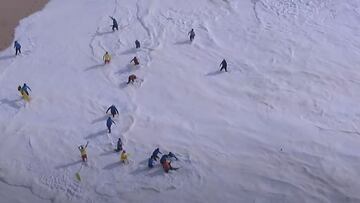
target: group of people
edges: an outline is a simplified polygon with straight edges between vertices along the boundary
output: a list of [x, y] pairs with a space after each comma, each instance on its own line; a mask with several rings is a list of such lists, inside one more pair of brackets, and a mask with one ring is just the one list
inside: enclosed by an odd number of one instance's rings
[[[18, 90], [24, 98], [29, 98], [29, 95], [28, 90], [32, 91], [31, 90], [25, 83], [23, 87], [19, 86]], [[224, 58], [220, 64], [220, 71], [223, 71], [228, 72], [227, 67], [227, 62]], [[15, 53], [17, 55], [21, 53], [21, 46], [19, 42], [15, 41], [14, 43]], [[106, 50], [106, 52], [103, 57], [104, 64], [109, 64], [111, 60], [111, 56]], [[128, 82], [125, 84], [131, 84], [135, 82], [137, 78], [136, 74], [132, 74], [128, 76]], [[112, 31], [118, 30], [118, 25], [117, 20], [113, 17], [110, 16], [113, 22], [112, 27]], [[111, 132], [111, 125], [116, 123], [109, 117], [107, 121], [107, 125], [109, 132], [110, 134]], [[190, 37], [190, 42], [192, 42], [193, 41], [195, 37], [195, 33], [194, 29], [191, 29], [188, 34]], [[132, 63], [136, 66], [140, 64], [139, 60], [135, 55], [134, 58], [129, 62]], [[140, 48], [140, 42], [137, 40], [135, 40], [135, 46], [137, 49]], [[113, 106], [109, 108], [111, 108], [113, 113], [114, 107], [115, 106]], [[114, 118], [114, 114], [112, 113], [112, 114]]]
[[[164, 170], [167, 174], [171, 170], [176, 170], [179, 168], [172, 167], [171, 164], [172, 160], [179, 160], [171, 151], [167, 154], [162, 154], [161, 159], [158, 155], [163, 153], [157, 147], [152, 154], [148, 161], [148, 167], [153, 168], [158, 159]], [[114, 118], [116, 114], [119, 114], [119, 112], [115, 106], [112, 105], [107, 109], [106, 114], [110, 111], [111, 117], [110, 115], [106, 121], [106, 125], [109, 133], [111, 133], [111, 125], [116, 124], [112, 118]], [[121, 152], [120, 157], [120, 163], [128, 163], [128, 155], [123, 148], [123, 144], [121, 138], [118, 138], [117, 145], [115, 151], [117, 152]], [[89, 142], [87, 142], [86, 145], [81, 145], [78, 147], [83, 162], [87, 162], [88, 159], [86, 150], [88, 146]], [[24, 98], [25, 96], [29, 97], [29, 90], [31, 91], [30, 87], [24, 82], [23, 86], [18, 86], [18, 90]], [[21, 53], [21, 46], [19, 42], [15, 40], [14, 47], [17, 55]], [[106, 64], [110, 63], [111, 59], [111, 55], [107, 52], [103, 56], [104, 63]], [[112, 27], [112, 31], [119, 30], [117, 21], [115, 18], [110, 16], [113, 22]], [[224, 71], [227, 72], [227, 63], [224, 58], [220, 65], [220, 71], [226, 70]], [[137, 78], [136, 74], [131, 74], [128, 78], [127, 84], [133, 83]], [[190, 36], [190, 43], [195, 39], [195, 33], [194, 29], [190, 29], [192, 30], [187, 34]], [[136, 56], [129, 62], [134, 64], [135, 66], [141, 64]], [[137, 39], [135, 42], [135, 46], [137, 49], [140, 48], [140, 43]]]
[[[106, 52], [103, 56], [104, 65], [105, 64], [109, 64], [111, 60], [111, 56], [106, 50]], [[110, 16], [110, 17], [112, 21], [112, 29], [113, 31], [118, 30], [118, 25], [117, 21], [114, 17]], [[137, 78], [137, 76], [133, 74], [132, 74], [128, 77], [128, 81], [127, 84], [134, 83]], [[132, 63], [136, 66], [140, 64], [139, 60], [135, 55], [134, 58], [129, 62]], [[139, 41], [137, 40], [135, 40], [135, 45], [136, 49], [139, 49], [141, 46]]]
[[[109, 116], [106, 121], [106, 125], [108, 130], [108, 133], [111, 133], [111, 125], [116, 124], [115, 122], [112, 118], [114, 118], [116, 114], [119, 114], [119, 112], [115, 106], [116, 105], [111, 105], [106, 111], [105, 113], [108, 114], [109, 110], [112, 117]], [[125, 164], [130, 162], [128, 160], [128, 155], [126, 151], [123, 148], [123, 144], [121, 138], [118, 138], [117, 145], [115, 151], [117, 152], [121, 152], [120, 155], [120, 162]], [[87, 162], [87, 154], [86, 150], [88, 143], [84, 146], [82, 145], [78, 147], [80, 151], [83, 162]], [[103, 60], [105, 65], [110, 63], [112, 58], [110, 54], [106, 52], [103, 57]], [[111, 19], [113, 23], [112, 26], [112, 30], [114, 31], [119, 29], [118, 26], [117, 20], [113, 17], [110, 16]], [[129, 63], [134, 62], [135, 65], [139, 65], [139, 60], [135, 56]], [[132, 75], [129, 76], [129, 79], [128, 84], [136, 79], [136, 76], [132, 74]], [[140, 48], [140, 42], [136, 39], [135, 44], [136, 48]]]
[[[126, 164], [128, 163], [128, 156], [127, 152], [123, 149], [123, 144], [121, 138], [118, 138], [117, 144], [115, 150], [117, 152], [121, 152], [120, 155], [120, 162]], [[80, 152], [81, 156], [83, 162], [87, 162], [87, 152], [86, 150], [89, 142], [86, 142], [88, 143], [84, 146], [85, 145], [80, 145], [78, 148]], [[112, 105], [107, 109], [106, 114], [110, 111], [111, 116], [114, 118], [116, 114], [120, 114], [115, 106], [116, 105]], [[108, 129], [108, 133], [111, 133], [111, 128], [112, 124], [116, 124], [115, 123], [111, 117], [109, 116], [106, 122], [106, 125]]]
[[[115, 151], [117, 152], [121, 152], [120, 155], [120, 162], [125, 164], [129, 163], [128, 159], [128, 155], [127, 153], [123, 148], [123, 144], [121, 138], [118, 138], [117, 145]], [[115, 106], [116, 105], [112, 105], [107, 109], [106, 114], [110, 111], [111, 116], [112, 116], [114, 119], [115, 115], [119, 114], [119, 112]], [[109, 116], [106, 122], [106, 125], [108, 129], [108, 133], [111, 133], [111, 128], [112, 124], [115, 124], [114, 120]]]
[[[178, 159], [174, 153], [170, 152], [166, 154], [161, 153], [159, 148], [156, 148], [153, 152], [151, 156], [148, 161], [148, 166], [149, 168], [153, 168], [158, 159], [159, 160], [165, 173], [167, 173], [171, 170], [177, 170], [178, 168], [172, 166], [171, 164], [172, 160], [178, 160]], [[128, 156], [127, 152], [124, 150], [123, 145], [121, 138], [118, 138], [117, 144], [115, 150], [117, 152], [121, 152], [120, 155], [120, 162], [124, 164], [128, 164], [129, 163]], [[109, 116], [107, 120], [106, 124], [108, 128], [108, 133], [111, 133], [111, 125], [116, 123], [112, 120], [111, 115], [114, 118], [116, 114], [120, 114], [119, 113], [117, 109], [114, 105], [112, 105], [107, 109], [106, 114], [110, 111], [111, 116]], [[87, 142], [86, 145], [81, 145], [78, 147], [83, 162], [87, 162], [88, 157], [87, 156], [87, 152], [86, 150], [88, 146], [89, 142]], [[159, 154], [162, 154], [162, 155], [160, 159]]]
[[[103, 57], [104, 64], [106, 64], [110, 63], [111, 59], [111, 55], [107, 52], [106, 52]], [[132, 74], [128, 77], [128, 81], [127, 84], [134, 83], [137, 78], [137, 76], [133, 74]], [[136, 66], [140, 64], [139, 60], [136, 56], [129, 62], [132, 63]], [[137, 48], [140, 48], [140, 43], [137, 39], [135, 42]]]
[[[226, 73], [227, 71], [227, 63], [225, 59], [224, 58], [220, 65], [220, 71], [225, 70]], [[191, 29], [188, 33], [188, 34], [190, 38], [190, 42], [194, 42], [193, 41], [195, 37], [195, 33], [194, 29]]]
[[[104, 64], [109, 64], [111, 60], [111, 56], [108, 52], [105, 52], [104, 56], [103, 54], [103, 58]], [[130, 63], [134, 62], [133, 63], [135, 66], [140, 64], [139, 59], [135, 56], [130, 62]], [[139, 46], [140, 48], [140, 45]]]
[[[177, 170], [178, 168], [172, 166], [171, 163], [174, 160], [179, 160], [174, 153], [170, 152], [166, 154], [161, 153], [159, 148], [156, 148], [148, 160], [148, 167], [153, 169], [158, 159], [165, 173], [167, 173], [171, 170]], [[111, 118], [114, 118], [116, 114], [120, 114], [115, 106], [116, 105], [112, 105], [107, 109], [106, 114], [110, 111], [111, 116], [108, 117], [106, 121], [106, 125], [109, 133], [111, 133], [111, 126], [117, 123]], [[121, 152], [120, 157], [120, 162], [126, 164], [124, 163], [129, 163], [128, 159], [128, 155], [123, 148], [123, 144], [121, 138], [118, 138], [117, 145], [115, 151], [117, 152]], [[82, 144], [79, 148], [83, 162], [87, 162], [87, 155], [86, 150], [88, 143], [84, 147]], [[111, 56], [107, 51], [103, 57], [104, 64], [109, 64], [111, 60]], [[220, 65], [220, 71], [224, 71], [227, 72], [227, 63], [225, 59], [223, 59]], [[137, 78], [138, 77], [134, 74], [129, 75], [127, 84], [134, 83]], [[114, 17], [109, 17], [113, 20], [112, 29], [113, 31], [118, 30], [118, 23]], [[190, 38], [191, 43], [195, 38], [195, 32], [193, 28], [188, 34]], [[140, 64], [138, 58], [136, 56], [129, 62], [134, 64], [135, 66]], [[136, 49], [140, 48], [140, 42], [136, 39], [135, 44]], [[160, 159], [159, 154], [163, 154]]]
[[[167, 173], [171, 170], [176, 170], [179, 168], [172, 167], [171, 164], [172, 159], [178, 160], [178, 159], [174, 153], [170, 152], [167, 154], [163, 154], [161, 158], [160, 159], [160, 163], [162, 166], [165, 173]], [[149, 168], [153, 168], [156, 162], [159, 157], [158, 155], [163, 153], [161, 153], [159, 148], [156, 148], [153, 152], [151, 156], [148, 161], [148, 166]]]
[[121, 152], [120, 157], [120, 162], [124, 164], [128, 164], [129, 163], [128, 159], [128, 155], [126, 151], [124, 150], [122, 146], [122, 142], [121, 138], [118, 138], [117, 147], [115, 150], [117, 152]]
[[[220, 71], [223, 71], [227, 72], [227, 63], [225, 59], [224, 58], [220, 64]], [[110, 63], [111, 57], [111, 56], [107, 51], [103, 57], [103, 59], [105, 64]], [[194, 42], [192, 41], [194, 40], [196, 35], [194, 29], [192, 28], [188, 33], [188, 34], [190, 38], [190, 42]], [[117, 20], [113, 17], [109, 16], [112, 20], [113, 21], [112, 28], [113, 31], [118, 30], [118, 25]], [[136, 81], [137, 76], [133, 74], [132, 74], [128, 77], [128, 81], [127, 84], [134, 83], [135, 79]], [[140, 64], [138, 59], [136, 56], [129, 62], [131, 63], [133, 62], [135, 66]], [[140, 42], [137, 40], [135, 40], [135, 46], [137, 49], [140, 48]]]
[[[110, 17], [112, 20], [112, 29], [113, 31], [118, 30], [118, 23], [117, 21], [114, 17], [110, 16]], [[103, 59], [105, 64], [110, 63], [111, 60], [111, 56], [107, 51], [103, 57]], [[127, 84], [134, 83], [137, 77], [133, 74], [128, 77], [128, 81]], [[133, 62], [135, 66], [139, 65], [140, 64], [139, 60], [136, 56], [129, 62], [131, 63]], [[136, 49], [139, 49], [141, 46], [139, 41], [137, 40], [135, 40], [135, 45]]]
[[[113, 118], [114, 118], [116, 114], [120, 114], [119, 113], [117, 109], [114, 105], [112, 105], [107, 109], [106, 114], [109, 112], [110, 109], [110, 112]], [[111, 128], [112, 124], [116, 124], [112, 118], [110, 117], [109, 116], [106, 122], [106, 124], [108, 131], [108, 133], [111, 133]]]

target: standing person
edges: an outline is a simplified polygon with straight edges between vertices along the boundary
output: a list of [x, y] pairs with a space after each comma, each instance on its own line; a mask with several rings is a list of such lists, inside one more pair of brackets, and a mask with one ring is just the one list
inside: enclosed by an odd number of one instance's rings
[[137, 77], [135, 74], [133, 74], [128, 77], [128, 81], [127, 84], [134, 83]]
[[116, 114], [120, 114], [119, 113], [117, 109], [114, 105], [112, 105], [107, 109], [106, 114], [107, 114], [110, 109], [110, 112], [113, 117], [114, 118]]
[[119, 138], [117, 144], [117, 149], [114, 151], [118, 152], [122, 151], [123, 147], [122, 149], [122, 142], [121, 138]]
[[80, 150], [80, 151], [83, 163], [84, 162], [88, 161], [87, 160], [87, 154], [86, 149], [88, 145], [89, 142], [87, 142], [85, 146], [82, 145], [77, 148]]
[[105, 64], [110, 63], [111, 59], [111, 55], [107, 52], [106, 52], [103, 57], [103, 59]]
[[108, 133], [111, 133], [111, 128], [112, 124], [116, 124], [115, 123], [111, 118], [112, 117], [108, 117], [106, 124], [108, 129]]
[[158, 155], [159, 153], [162, 154], [159, 149], [160, 148], [157, 148], [153, 151], [152, 156], [153, 157], [155, 161], [159, 158]]
[[134, 65], [139, 65], [139, 61], [136, 56], [130, 61], [131, 62], [129, 63], [134, 62]]
[[140, 48], [140, 42], [137, 40], [135, 41], [136, 49]]
[[18, 55], [18, 52], [20, 55], [21, 51], [21, 45], [17, 42], [19, 41], [15, 41], [14, 43], [14, 47], [16, 51], [16, 55]]
[[118, 24], [116, 19], [110, 16], [110, 17], [112, 20], [113, 21], [112, 30], [115, 31], [115, 29], [118, 30]]
[[194, 29], [190, 29], [192, 30], [187, 34], [190, 35], [190, 42], [192, 42], [194, 40], [195, 36], [195, 34]]
[[225, 59], [224, 58], [220, 65], [221, 69], [220, 70], [221, 72], [224, 68], [225, 72], [227, 72], [227, 63]]
[[120, 157], [120, 161], [125, 164], [128, 164], [129, 163], [128, 159], [128, 155], [125, 150], [123, 150]]

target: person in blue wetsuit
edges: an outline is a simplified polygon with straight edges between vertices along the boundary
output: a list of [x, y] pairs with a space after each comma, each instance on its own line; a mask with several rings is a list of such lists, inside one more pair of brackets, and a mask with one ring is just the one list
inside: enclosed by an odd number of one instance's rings
[[140, 48], [140, 42], [137, 40], [135, 41], [136, 49]]
[[21, 45], [17, 42], [19, 41], [15, 41], [14, 43], [14, 47], [16, 51], [16, 55], [20, 54], [21, 52]]
[[173, 159], [177, 160], [179, 159], [175, 156], [176, 155], [171, 152], [169, 152], [168, 155], [169, 158], [175, 158]]
[[121, 138], [119, 138], [117, 144], [117, 148], [114, 150], [117, 152], [119, 152], [123, 150], [122, 146], [122, 142]]
[[190, 29], [192, 30], [187, 34], [190, 35], [190, 42], [192, 42], [194, 40], [195, 36], [195, 34], [194, 29]]
[[118, 24], [116, 19], [112, 17], [110, 17], [112, 20], [113, 21], [112, 30], [115, 31], [115, 29], [118, 30]]
[[108, 133], [111, 133], [111, 128], [112, 124], [116, 124], [115, 123], [111, 118], [110, 116], [107, 120], [106, 124], [108, 129]]
[[113, 116], [114, 118], [116, 114], [120, 114], [119, 113], [117, 109], [114, 105], [112, 105], [107, 109], [106, 113], [108, 113], [109, 109], [111, 114]]
[[162, 154], [159, 149], [160, 148], [156, 148], [152, 154], [152, 158], [153, 157], [155, 161], [160, 157], [158, 155], [159, 153]]
[[151, 156], [148, 161], [148, 166], [149, 168], [153, 168], [154, 166], [155, 161], [153, 156]]
[[225, 70], [226, 73], [227, 71], [227, 63], [225, 59], [224, 58], [220, 65], [221, 68], [220, 71]]

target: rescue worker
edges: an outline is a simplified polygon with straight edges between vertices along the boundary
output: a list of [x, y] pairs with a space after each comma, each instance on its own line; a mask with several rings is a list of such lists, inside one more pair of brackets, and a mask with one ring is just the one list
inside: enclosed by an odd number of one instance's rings
[[114, 151], [118, 152], [122, 151], [123, 147], [122, 149], [122, 142], [121, 138], [119, 138], [117, 144], [117, 149]]
[[115, 123], [111, 118], [112, 117], [108, 117], [106, 124], [108, 129], [108, 133], [111, 133], [111, 128], [112, 124], [116, 124]]
[[224, 58], [220, 65], [221, 69], [220, 70], [221, 72], [224, 68], [225, 72], [227, 72], [227, 63], [225, 59]]
[[112, 105], [107, 109], [106, 114], [107, 114], [110, 109], [111, 116], [112, 115], [114, 118], [116, 114], [120, 114], [119, 113], [117, 109], [114, 105]]
[[192, 30], [187, 34], [190, 35], [190, 41], [191, 43], [194, 39], [195, 35], [194, 29], [190, 29]]
[[135, 74], [131, 74], [128, 78], [128, 80], [127, 84], [134, 83], [136, 79], [137, 78]]
[[118, 24], [116, 19], [110, 16], [110, 17], [112, 20], [113, 21], [112, 30], [115, 31], [115, 29], [118, 30]]
[[140, 48], [140, 42], [137, 40], [135, 41], [136, 49]]
[[152, 156], [156, 162], [159, 157], [158, 156], [159, 153], [162, 154], [159, 149], [160, 148], [157, 148], [153, 151]]
[[168, 155], [169, 158], [175, 158], [175, 160], [177, 160], [179, 159], [175, 156], [176, 155], [171, 152], [169, 152]]
[[129, 63], [134, 62], [134, 65], [139, 65], [139, 61], [136, 56], [130, 61], [131, 62]]
[[20, 54], [21, 52], [21, 45], [17, 42], [19, 41], [15, 41], [14, 43], [14, 47], [16, 51], [16, 55]]
[[153, 168], [154, 167], [154, 163], [155, 161], [153, 156], [151, 156], [148, 161], [148, 166], [149, 168]]

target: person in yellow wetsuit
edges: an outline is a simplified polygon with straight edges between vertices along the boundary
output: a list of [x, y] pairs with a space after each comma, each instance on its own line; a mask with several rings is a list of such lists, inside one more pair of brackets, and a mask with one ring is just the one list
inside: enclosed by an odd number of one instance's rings
[[103, 59], [105, 64], [110, 63], [111, 59], [111, 55], [107, 52], [106, 52], [103, 57]]
[[18, 90], [23, 98], [28, 101], [29, 101], [30, 97], [29, 99], [30, 94], [29, 96], [29, 92], [28, 90], [32, 91], [31, 90], [30, 87], [26, 85], [28, 84], [24, 83], [22, 87], [20, 86], [18, 86]]
[[80, 150], [80, 151], [83, 162], [86, 162], [87, 160], [87, 154], [86, 149], [88, 145], [89, 142], [86, 142], [88, 143], [84, 146], [82, 145], [77, 148]]
[[129, 163], [128, 159], [128, 155], [125, 150], [123, 150], [120, 156], [120, 161], [125, 164], [128, 164]]

